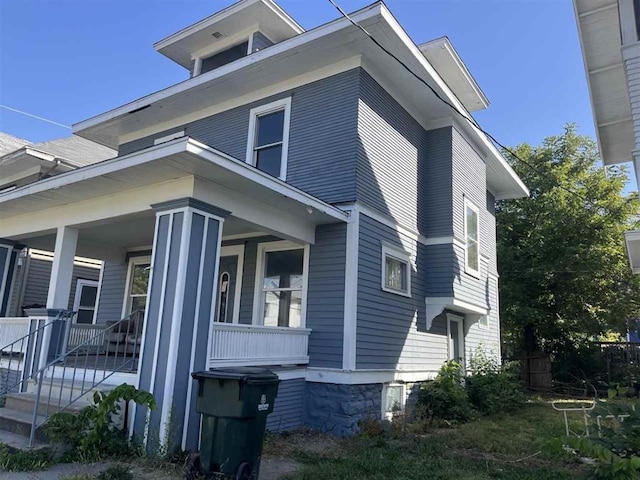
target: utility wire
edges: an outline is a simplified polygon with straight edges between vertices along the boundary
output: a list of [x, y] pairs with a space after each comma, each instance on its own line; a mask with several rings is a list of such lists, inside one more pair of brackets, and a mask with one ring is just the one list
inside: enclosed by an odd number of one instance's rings
[[27, 116], [33, 118], [52, 124], [71, 130], [70, 126], [59, 123], [55, 121], [44, 118], [33, 114], [16, 109], [5, 105], [0, 104], [0, 108], [3, 108], [7, 110]]
[[[494, 136], [482, 128], [472, 116], [466, 114], [460, 110], [453, 104], [443, 97], [426, 81], [394, 54], [385, 47], [371, 34], [361, 25], [354, 20], [337, 4], [335, 0], [328, 0], [340, 13], [340, 14], [361, 31], [375, 44], [385, 53], [392, 58], [409, 73], [428, 88], [437, 98], [488, 138], [494, 143], [530, 169], [540, 175], [544, 175], [544, 172], [540, 170], [529, 162], [518, 156], [513, 150], [499, 142]], [[579, 193], [561, 185], [560, 183], [556, 183], [557, 187], [579, 198], [585, 202], [589, 200]], [[588, 202], [593, 204], [595, 202]]]

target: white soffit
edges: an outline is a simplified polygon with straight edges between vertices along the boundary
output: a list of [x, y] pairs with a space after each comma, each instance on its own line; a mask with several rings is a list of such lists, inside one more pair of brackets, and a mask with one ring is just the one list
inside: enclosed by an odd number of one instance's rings
[[468, 110], [472, 112], [487, 108], [489, 104], [489, 101], [465, 65], [447, 37], [442, 37], [417, 46], [427, 59], [434, 67], [453, 92]]
[[154, 44], [156, 50], [186, 68], [190, 68], [192, 57], [192, 53], [208, 47], [215, 50], [215, 45], [240, 32], [256, 27], [272, 41], [277, 43], [302, 33], [304, 29], [299, 25], [274, 2], [270, 0], [242, 0], [225, 9], [170, 36]]
[[632, 231], [628, 231], [624, 233], [627, 252], [630, 266], [634, 274], [640, 274], [640, 230], [636, 230]]
[[620, 20], [617, 0], [574, 0], [574, 5], [582, 51], [601, 157], [605, 165], [627, 162], [632, 160], [631, 152], [635, 149], [635, 144], [628, 86], [622, 57]]

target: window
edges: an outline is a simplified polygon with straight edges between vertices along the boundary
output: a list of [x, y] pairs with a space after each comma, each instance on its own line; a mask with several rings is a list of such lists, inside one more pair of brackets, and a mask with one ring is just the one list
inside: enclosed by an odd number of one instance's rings
[[150, 257], [145, 256], [135, 257], [130, 259], [126, 294], [123, 312], [123, 318], [137, 310], [145, 310], [149, 283], [150, 269], [151, 264]]
[[201, 60], [200, 70], [200, 74], [210, 71], [237, 60], [246, 56], [248, 49], [248, 40], [245, 41]]
[[451, 314], [447, 314], [447, 326], [448, 348], [448, 359], [457, 361], [464, 365], [464, 339], [463, 318]]
[[480, 276], [480, 255], [479, 232], [479, 209], [467, 199], [465, 199], [465, 212], [464, 216], [465, 236], [465, 271], [470, 274], [476, 276]]
[[382, 290], [410, 297], [411, 293], [410, 279], [411, 281], [411, 264], [409, 255], [404, 250], [383, 244], [382, 249]]
[[275, 102], [251, 110], [248, 137], [247, 156], [246, 161], [260, 170], [273, 176], [285, 180], [286, 174], [290, 113], [291, 98]]
[[76, 311], [76, 323], [81, 324], [93, 324], [95, 315], [98, 287], [98, 282], [92, 280], [78, 279], [76, 288], [74, 304], [74, 311]]
[[404, 411], [406, 401], [405, 384], [384, 384], [382, 391], [382, 406], [383, 410], [382, 414], [383, 418], [392, 419], [394, 415]]
[[308, 256], [308, 247], [300, 247], [288, 242], [271, 242], [271, 244], [260, 244], [258, 253], [261, 264], [257, 270], [256, 284], [257, 288], [257, 301], [254, 307], [254, 315], [258, 323], [268, 326], [293, 327], [304, 327], [304, 318]]

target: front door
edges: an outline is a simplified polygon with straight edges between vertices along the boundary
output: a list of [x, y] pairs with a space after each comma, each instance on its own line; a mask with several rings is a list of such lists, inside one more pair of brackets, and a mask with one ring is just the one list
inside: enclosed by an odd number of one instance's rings
[[232, 323], [237, 321], [238, 306], [236, 305], [238, 289], [239, 254], [225, 255], [224, 248], [220, 259], [218, 279], [218, 289], [215, 313], [215, 322]]

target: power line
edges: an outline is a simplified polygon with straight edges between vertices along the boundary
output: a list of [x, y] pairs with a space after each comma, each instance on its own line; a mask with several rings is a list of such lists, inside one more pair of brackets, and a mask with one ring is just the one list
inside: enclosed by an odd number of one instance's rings
[[[375, 44], [385, 53], [392, 58], [409, 73], [428, 88], [439, 100], [450, 108], [457, 114], [486, 136], [495, 144], [511, 155], [516, 159], [536, 173], [544, 176], [544, 172], [540, 170], [529, 162], [526, 161], [517, 155], [513, 150], [499, 142], [494, 136], [482, 128], [474, 118], [466, 114], [460, 110], [453, 104], [443, 97], [425, 80], [415, 72], [399, 58], [385, 47], [371, 34], [361, 25], [354, 20], [333, 0], [328, 0], [340, 13], [340, 14], [361, 31]], [[584, 196], [556, 182], [556, 186], [572, 195], [576, 196], [584, 202], [589, 201]], [[595, 202], [589, 202], [595, 205]]]
[[3, 108], [7, 110], [27, 116], [33, 118], [52, 124], [71, 130], [71, 127], [49, 119], [45, 118], [20, 110], [4, 105], [0, 104], [0, 108]]

